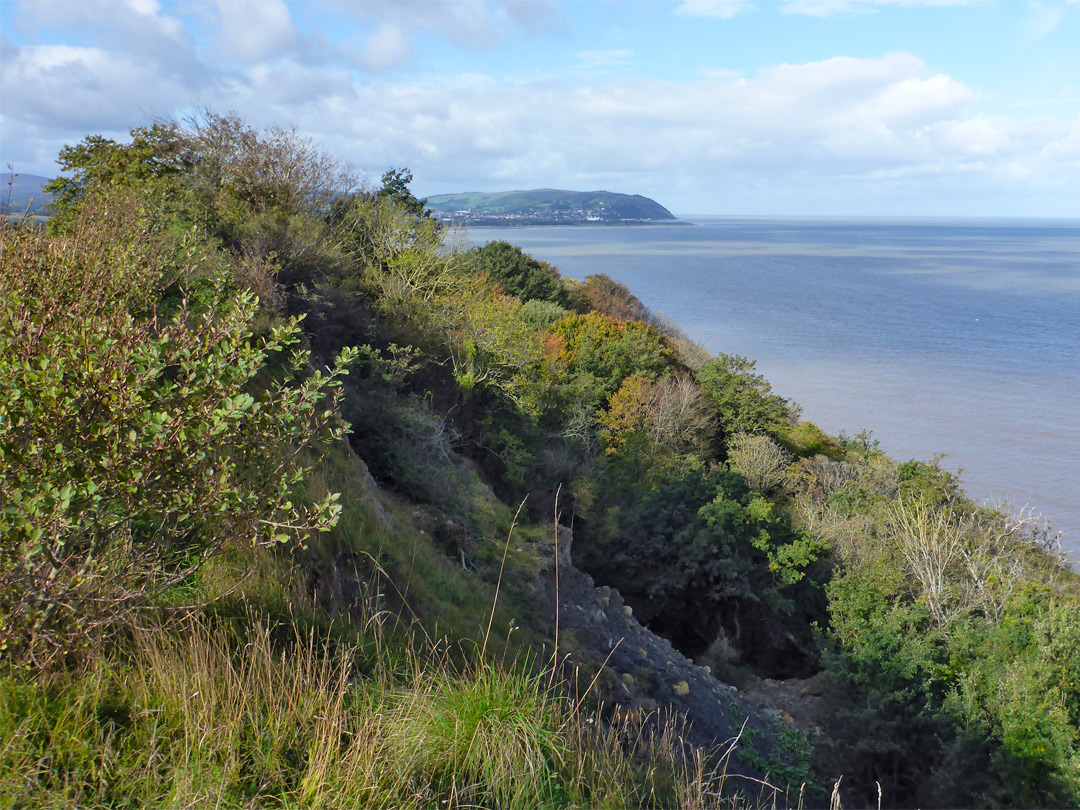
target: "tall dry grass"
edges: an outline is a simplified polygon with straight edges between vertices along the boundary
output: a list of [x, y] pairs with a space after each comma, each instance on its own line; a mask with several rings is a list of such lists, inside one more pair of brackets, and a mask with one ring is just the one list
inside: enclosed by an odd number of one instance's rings
[[[681, 744], [676, 723], [654, 732], [648, 718], [633, 714], [602, 715], [588, 712], [541, 671], [530, 673], [484, 662], [457, 667], [444, 646], [422, 646], [375, 657], [330, 635], [257, 621], [228, 621], [191, 617], [183, 631], [150, 629], [138, 632], [127, 655], [102, 658], [77, 677], [69, 673], [40, 682], [11, 673], [0, 680], [0, 802], [2, 807], [425, 807], [731, 807], [723, 770]], [[367, 630], [373, 635], [379, 622], [375, 613]]]

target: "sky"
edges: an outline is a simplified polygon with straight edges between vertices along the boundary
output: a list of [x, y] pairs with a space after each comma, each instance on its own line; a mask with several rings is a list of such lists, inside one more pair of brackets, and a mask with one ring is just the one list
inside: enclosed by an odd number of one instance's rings
[[0, 164], [21, 173], [56, 176], [58, 149], [95, 133], [120, 140], [157, 117], [182, 119], [200, 107], [241, 116], [251, 125], [293, 127], [376, 184], [386, 168], [409, 167], [417, 195], [546, 187], [644, 194], [680, 215], [1080, 217], [1080, 0], [183, 0], [0, 0]]

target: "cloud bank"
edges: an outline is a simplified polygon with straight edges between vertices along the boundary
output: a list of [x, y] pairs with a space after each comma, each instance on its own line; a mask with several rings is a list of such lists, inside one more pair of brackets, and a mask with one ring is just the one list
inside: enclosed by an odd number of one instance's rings
[[[452, 46], [483, 49], [502, 39], [558, 29], [565, 21], [553, 5], [525, 3], [319, 3], [301, 7], [367, 21], [360, 35], [332, 40], [319, 26], [298, 27], [299, 7], [267, 0], [257, 22], [244, 15], [247, 4], [224, 2], [165, 8], [153, 0], [40, 1], [19, 6], [16, 18], [21, 31], [38, 31], [43, 44], [4, 42], [2, 72], [4, 160], [25, 171], [47, 172], [60, 147], [93, 132], [120, 138], [154, 114], [177, 115], [199, 102], [219, 111], [237, 111], [255, 125], [293, 125], [319, 139], [329, 151], [376, 176], [388, 166], [411, 166], [422, 193], [554, 186], [627, 191], [655, 196], [687, 213], [735, 212], [739, 205], [785, 211], [799, 200], [817, 200], [823, 214], [860, 206], [862, 198], [884, 200], [882, 210], [915, 200], [936, 185], [973, 200], [1006, 199], [1022, 186], [1053, 200], [1066, 199], [1080, 180], [1080, 120], [979, 116], [969, 111], [979, 92], [906, 52], [769, 66], [745, 76], [727, 72], [687, 82], [601, 74], [578, 80], [510, 77], [472, 73], [410, 73], [418, 36], [439, 37]], [[746, 5], [736, 0], [686, 0], [679, 13], [730, 14]], [[628, 48], [579, 52], [583, 65], [616, 65], [634, 58]], [[78, 30], [74, 44], [44, 44], [56, 30]], [[818, 6], [854, 6], [854, 2], [820, 2]], [[422, 4], [426, 15], [408, 14]]]

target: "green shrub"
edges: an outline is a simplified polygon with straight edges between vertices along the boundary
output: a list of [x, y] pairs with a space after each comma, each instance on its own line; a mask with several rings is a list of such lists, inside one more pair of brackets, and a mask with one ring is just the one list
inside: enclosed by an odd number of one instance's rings
[[477, 271], [485, 274], [505, 292], [518, 298], [523, 302], [540, 301], [564, 307], [569, 303], [568, 295], [557, 270], [548, 263], [535, 259], [520, 248], [502, 240], [489, 242], [483, 246], [474, 248], [464, 255], [463, 259]]
[[674, 355], [659, 333], [649, 325], [638, 321], [622, 321], [600, 313], [592, 312], [586, 315], [569, 314], [552, 324], [547, 342], [547, 355], [565, 368], [569, 384], [578, 391], [592, 409], [599, 409], [616, 392], [627, 377], [636, 374], [652, 379], [674, 366]]
[[306, 468], [295, 460], [300, 448], [341, 437], [344, 427], [326, 396], [345, 369], [307, 373], [308, 353], [294, 349], [279, 377], [253, 386], [272, 358], [299, 342], [295, 321], [273, 329], [267, 337], [254, 341], [250, 328], [258, 304], [249, 292], [214, 301], [212, 309], [198, 313], [183, 306], [171, 320], [140, 319], [129, 310], [149, 307], [157, 280], [149, 269], [116, 254], [86, 253], [83, 241], [51, 240], [38, 231], [4, 228], [0, 290], [0, 504], [0, 603], [5, 615], [0, 642], [5, 658], [26, 656], [42, 664], [109, 631], [128, 611], [149, 605], [159, 593], [186, 578], [227, 542], [264, 543], [298, 539], [332, 525], [338, 508], [331, 495], [317, 505], [304, 504], [301, 491]]
[[741, 433], [764, 433], [778, 437], [782, 436], [794, 425], [800, 409], [792, 402], [773, 393], [771, 386], [761, 375], [754, 373], [755, 362], [738, 355], [719, 354], [715, 359], [707, 363], [696, 372], [697, 380], [714, 405], [725, 436]]
[[567, 310], [558, 304], [553, 302], [533, 299], [526, 302], [519, 313], [519, 317], [527, 323], [539, 329], [546, 328], [567, 314]]
[[824, 607], [808, 572], [825, 550], [819, 542], [793, 528], [768, 502], [750, 493], [742, 477], [719, 467], [706, 475], [702, 470], [688, 470], [659, 482], [654, 489], [640, 487], [630, 496], [608, 505], [619, 509], [607, 525], [588, 525], [574, 549], [581, 566], [599, 580], [618, 588], [641, 621], [672, 640], [686, 655], [698, 656], [722, 631], [741, 652], [743, 660], [771, 676], [805, 671], [812, 653], [807, 630], [800, 630], [802, 640], [780, 628], [799, 627], [793, 616], [821, 615]]

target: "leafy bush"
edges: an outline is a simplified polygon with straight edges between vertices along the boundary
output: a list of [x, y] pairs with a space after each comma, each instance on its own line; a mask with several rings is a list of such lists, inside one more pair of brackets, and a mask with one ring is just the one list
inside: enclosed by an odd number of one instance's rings
[[653, 379], [674, 365], [673, 354], [659, 333], [647, 324], [636, 321], [622, 321], [600, 313], [592, 312], [585, 315], [570, 314], [552, 324], [546, 348], [548, 356], [566, 368], [568, 380], [594, 411], [604, 405], [628, 377], [635, 374]]
[[1030, 569], [1023, 538], [1004, 518], [906, 498], [876, 511], [879, 552], [847, 558], [850, 565], [830, 583], [830, 635], [839, 645], [826, 659], [833, 685], [830, 695], [829, 732], [846, 753], [831, 767], [844, 768], [850, 788], [870, 800], [876, 780], [897, 805], [1061, 806], [1074, 804], [1080, 792], [1080, 703], [1076, 586], [1062, 590], [1024, 579], [1042, 577]]
[[519, 317], [527, 323], [539, 329], [546, 328], [567, 314], [567, 310], [558, 304], [548, 301], [533, 299], [526, 302], [519, 313]]
[[[803, 671], [811, 654], [807, 637], [801, 640], [779, 629], [791, 624], [795, 609], [813, 614], [824, 608], [812, 595], [804, 574], [825, 550], [820, 544], [794, 529], [761, 498], [752, 496], [741, 476], [718, 467], [708, 474], [692, 470], [669, 476], [652, 489], [638, 488], [629, 500], [621, 502], [617, 520], [603, 526], [592, 526], [574, 548], [582, 566], [600, 580], [617, 587], [642, 621], [669, 638], [689, 656], [703, 652], [722, 631], [741, 651], [744, 660], [770, 673]], [[743, 631], [753, 625], [753, 634]]]
[[607, 455], [635, 455], [642, 473], [657, 478], [682, 460], [707, 456], [712, 435], [711, 415], [699, 388], [689, 374], [666, 375], [653, 383], [640, 375], [628, 376], [609, 401], [607, 410], [599, 415]]
[[132, 142], [124, 144], [92, 134], [79, 144], [61, 149], [58, 163], [71, 177], [58, 177], [45, 188], [55, 193], [50, 229], [62, 233], [77, 219], [79, 209], [95, 191], [120, 188], [137, 189], [141, 195], [159, 194], [169, 202], [170, 215], [183, 229], [193, 228], [216, 239], [235, 255], [254, 263], [273, 265], [280, 270], [279, 282], [292, 286], [340, 268], [344, 258], [340, 235], [329, 221], [335, 202], [357, 188], [358, 182], [352, 171], [316, 148], [312, 140], [276, 126], [262, 131], [251, 128], [235, 115], [220, 115], [204, 108], [184, 122], [164, 121], [132, 130]]
[[763, 433], [779, 438], [792, 427], [800, 411], [794, 403], [773, 393], [771, 386], [761, 375], [754, 373], [755, 362], [738, 355], [721, 354], [700, 368], [696, 374], [699, 384], [714, 404], [721, 425], [726, 436], [738, 433]]
[[741, 433], [730, 438], [728, 452], [728, 463], [732, 470], [744, 476], [751, 487], [764, 494], [768, 494], [783, 487], [789, 480], [789, 468], [794, 458], [778, 444], [767, 436]]
[[585, 310], [602, 314], [619, 321], [638, 321], [655, 326], [651, 312], [629, 289], [626, 285], [616, 281], [604, 274], [587, 275], [583, 282], [573, 287], [573, 297], [581, 301]]
[[129, 611], [149, 605], [158, 594], [189, 577], [202, 562], [229, 542], [269, 543], [297, 539], [332, 525], [338, 508], [332, 496], [315, 505], [304, 504], [303, 483], [307, 467], [297, 461], [302, 448], [340, 437], [345, 429], [325, 397], [345, 369], [307, 373], [308, 353], [294, 349], [275, 379], [265, 379], [270, 360], [299, 342], [299, 328], [293, 320], [255, 341], [251, 331], [257, 303], [249, 292], [214, 300], [210, 309], [199, 313], [182, 304], [172, 319], [138, 318], [130, 310], [151, 307], [159, 268], [143, 263], [138, 234], [127, 234], [129, 247], [104, 250], [93, 238], [50, 240], [39, 231], [4, 228], [0, 298], [0, 556], [0, 649], [8, 656], [45, 663], [109, 631]]
[[490, 242], [480, 247], [473, 248], [462, 258], [474, 267], [476, 272], [485, 273], [491, 281], [498, 284], [504, 292], [517, 297], [523, 302], [542, 301], [566, 307], [569, 303], [569, 298], [558, 271], [550, 265], [527, 254], [520, 248], [502, 240]]

